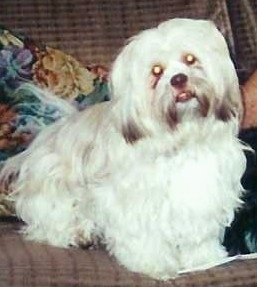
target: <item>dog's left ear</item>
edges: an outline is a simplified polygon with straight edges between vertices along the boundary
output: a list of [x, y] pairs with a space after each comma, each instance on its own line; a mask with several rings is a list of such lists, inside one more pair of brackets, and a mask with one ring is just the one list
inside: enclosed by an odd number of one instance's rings
[[209, 42], [210, 46], [213, 50], [213, 56], [208, 58], [213, 60], [209, 65], [211, 69], [210, 75], [214, 81], [214, 85], [217, 90], [217, 94], [219, 97], [214, 104], [214, 111], [217, 119], [226, 122], [235, 119], [240, 122], [242, 118], [243, 110], [241, 92], [239, 86], [238, 79], [235, 67], [230, 54], [228, 46], [224, 37], [213, 22], [208, 21], [209, 29], [209, 36], [210, 34]]
[[224, 98], [219, 101], [221, 102], [217, 102], [215, 112], [216, 118], [225, 122], [230, 121], [228, 120], [236, 119], [239, 123], [242, 121], [243, 113], [243, 108], [241, 91], [239, 87], [237, 77], [235, 77], [235, 79], [231, 85], [225, 93], [225, 94]]
[[218, 119], [223, 121], [226, 122], [232, 119], [232, 118], [236, 118], [240, 121], [241, 121], [242, 115], [242, 109], [240, 103], [232, 102], [226, 99], [219, 103], [218, 103], [216, 107], [215, 114], [217, 118]]

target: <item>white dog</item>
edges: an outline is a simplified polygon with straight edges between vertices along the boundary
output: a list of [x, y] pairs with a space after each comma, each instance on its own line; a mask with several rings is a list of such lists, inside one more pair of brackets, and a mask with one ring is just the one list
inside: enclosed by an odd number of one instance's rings
[[144, 31], [133, 37], [120, 53], [113, 65], [110, 78], [111, 101], [96, 105], [81, 112], [76, 112], [46, 128], [25, 152], [9, 160], [2, 173], [2, 179], [8, 180], [10, 175], [17, 174], [12, 186], [17, 213], [26, 223], [25, 233], [29, 239], [61, 246], [85, 244], [100, 240], [117, 260], [130, 270], [147, 274], [155, 278], [170, 278], [183, 270], [217, 262], [227, 255], [221, 243], [225, 227], [229, 225], [236, 209], [240, 204], [240, 197], [243, 191], [240, 181], [246, 165], [243, 147], [237, 139], [237, 135], [242, 109], [238, 80], [224, 39], [213, 23], [204, 20], [174, 19], [163, 23], [155, 28]]

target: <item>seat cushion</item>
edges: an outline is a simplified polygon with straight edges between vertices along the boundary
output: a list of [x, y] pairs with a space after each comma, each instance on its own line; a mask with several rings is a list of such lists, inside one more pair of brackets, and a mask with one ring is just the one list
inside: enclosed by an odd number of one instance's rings
[[78, 287], [86, 286], [90, 287], [113, 286], [135, 287], [148, 286], [160, 286], [187, 287], [191, 286], [204, 287], [213, 286], [217, 287], [240, 286], [257, 286], [257, 260], [234, 261], [211, 269], [182, 275], [174, 279], [167, 281], [157, 281], [141, 275], [127, 271], [126, 269], [118, 265], [116, 261], [102, 248], [88, 250], [72, 248], [66, 249], [54, 247], [43, 244], [26, 241], [18, 231], [21, 227], [23, 223], [7, 220], [0, 222], [0, 287], [69, 287], [74, 286]]

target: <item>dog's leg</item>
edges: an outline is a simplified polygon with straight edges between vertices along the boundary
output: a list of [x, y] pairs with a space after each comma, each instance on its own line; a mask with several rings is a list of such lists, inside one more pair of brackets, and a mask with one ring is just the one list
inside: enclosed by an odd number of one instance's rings
[[[93, 225], [90, 214], [86, 217], [81, 217], [81, 194], [87, 194], [86, 188], [82, 186], [80, 177], [76, 176], [70, 163], [65, 161], [64, 156], [52, 151], [50, 145], [45, 144], [27, 151], [24, 153], [9, 160], [3, 171], [4, 177], [8, 177], [9, 174], [17, 174], [17, 177], [11, 185], [12, 192], [11, 197], [13, 200], [17, 214], [26, 224], [23, 230], [27, 238], [40, 242], [45, 242], [53, 245], [66, 247], [70, 245], [80, 245], [83, 241], [83, 245], [87, 245], [91, 243]], [[85, 199], [84, 207], [87, 208], [87, 200]], [[50, 141], [43, 141], [46, 143]]]
[[80, 218], [77, 209], [76, 199], [69, 195], [64, 196], [64, 191], [62, 196], [57, 196], [51, 193], [50, 189], [54, 187], [49, 186], [49, 192], [47, 194], [37, 193], [27, 196], [23, 194], [15, 194], [16, 208], [18, 214], [26, 223], [24, 230], [25, 235], [28, 239], [40, 242], [45, 242], [57, 246], [68, 247], [66, 246], [91, 245], [93, 224], [90, 220]]

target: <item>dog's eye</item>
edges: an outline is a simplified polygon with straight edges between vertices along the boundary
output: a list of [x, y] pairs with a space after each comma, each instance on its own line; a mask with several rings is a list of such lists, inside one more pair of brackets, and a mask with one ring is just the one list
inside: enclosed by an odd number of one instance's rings
[[156, 66], [155, 64], [152, 68], [152, 72], [151, 70], [152, 74], [156, 77], [159, 77], [163, 74], [164, 70], [164, 69], [161, 65], [157, 64]]
[[192, 54], [188, 53], [190, 54], [186, 54], [184, 57], [184, 62], [188, 65], [192, 65], [197, 61], [196, 57]]

